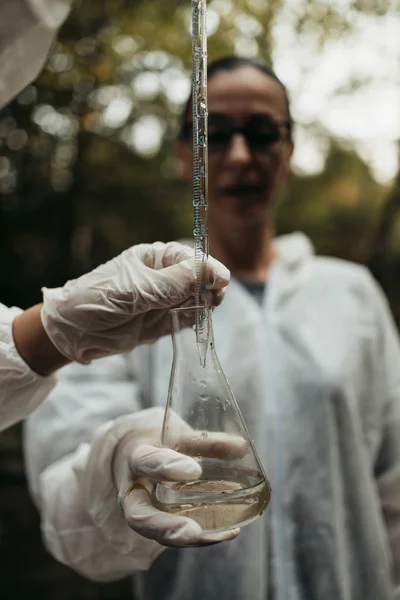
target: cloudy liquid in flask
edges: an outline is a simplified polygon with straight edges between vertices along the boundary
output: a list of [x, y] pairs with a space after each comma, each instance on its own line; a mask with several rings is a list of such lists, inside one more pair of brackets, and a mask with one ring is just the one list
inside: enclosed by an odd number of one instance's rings
[[191, 518], [199, 524], [203, 530], [216, 532], [245, 525], [259, 517], [269, 503], [270, 497], [270, 487], [262, 473], [249, 469], [220, 466], [220, 461], [213, 459], [207, 459], [200, 462], [203, 471], [200, 479], [192, 482], [165, 482], [157, 485], [153, 494], [153, 504], [158, 508], [164, 511]]

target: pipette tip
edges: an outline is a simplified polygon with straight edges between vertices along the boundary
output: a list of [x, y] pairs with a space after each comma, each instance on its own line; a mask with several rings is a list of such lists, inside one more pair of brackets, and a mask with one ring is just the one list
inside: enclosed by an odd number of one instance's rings
[[197, 343], [198, 352], [199, 354], [200, 364], [202, 368], [205, 368], [206, 364], [207, 353], [208, 345], [208, 340], [199, 340], [198, 338]]

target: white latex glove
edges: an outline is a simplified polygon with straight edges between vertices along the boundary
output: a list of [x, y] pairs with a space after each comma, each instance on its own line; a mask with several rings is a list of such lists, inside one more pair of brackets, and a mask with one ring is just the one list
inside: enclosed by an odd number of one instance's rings
[[66, 18], [73, 0], [0, 0], [0, 109], [7, 104], [33, 80], [37, 77], [44, 65], [58, 29]]
[[[87, 363], [96, 358], [127, 351], [141, 343], [149, 343], [170, 332], [170, 318], [167, 312], [172, 308], [196, 303], [194, 297], [196, 281], [193, 249], [175, 242], [165, 243], [158, 242], [151, 244], [141, 244], [130, 248], [117, 257], [78, 279], [67, 282], [64, 287], [53, 289], [43, 289], [42, 323], [51, 341], [58, 350], [71, 361]], [[216, 306], [222, 299], [231, 274], [221, 263], [210, 257], [204, 271], [208, 293], [208, 303]]]
[[[143, 551], [151, 552], [152, 560], [163, 549], [158, 546], [190, 546], [207, 545], [234, 539], [239, 533], [239, 529], [206, 534], [196, 522], [189, 518], [161, 511], [151, 504], [151, 491], [156, 481], [192, 481], [201, 477], [201, 467], [193, 458], [166, 448], [159, 448], [164, 412], [161, 408], [152, 408], [121, 417], [102, 435], [98, 436], [93, 443], [87, 467], [86, 490], [86, 502], [93, 521], [102, 531], [103, 536], [125, 553], [138, 551], [138, 540], [126, 534], [127, 525], [138, 535], [158, 543], [150, 551], [147, 540], [142, 540]], [[232, 457], [243, 455], [248, 447], [245, 440], [220, 433], [210, 434], [205, 441], [201, 436], [201, 432], [195, 432], [184, 422], [180, 421], [179, 432], [180, 446], [204, 456]], [[112, 483], [108, 478], [110, 472], [114, 475]], [[117, 495], [120, 507], [116, 506]]]

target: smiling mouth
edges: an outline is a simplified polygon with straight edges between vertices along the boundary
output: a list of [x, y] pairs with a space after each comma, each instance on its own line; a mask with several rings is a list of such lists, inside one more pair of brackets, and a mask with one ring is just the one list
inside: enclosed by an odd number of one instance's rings
[[220, 192], [224, 195], [234, 196], [238, 197], [259, 196], [265, 195], [265, 185], [243, 184], [245, 185], [229, 186], [221, 188]]

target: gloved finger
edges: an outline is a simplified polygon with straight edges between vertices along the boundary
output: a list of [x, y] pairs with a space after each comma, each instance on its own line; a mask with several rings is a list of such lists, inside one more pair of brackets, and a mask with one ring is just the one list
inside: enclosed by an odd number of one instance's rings
[[[209, 255], [207, 262], [202, 263], [202, 273], [207, 290], [221, 289], [227, 286], [230, 280], [230, 272], [222, 263], [210, 256]], [[181, 272], [185, 269], [187, 278], [191, 280], [194, 286], [196, 283], [196, 267], [194, 257], [191, 257], [165, 268], [161, 271], [166, 275], [168, 275], [173, 279], [175, 279], [175, 272], [181, 276]]]
[[227, 287], [225, 287], [219, 290], [215, 290], [211, 291], [207, 297], [207, 303], [212, 306], [215, 307], [219, 306], [224, 298], [226, 293]]
[[190, 260], [195, 258], [195, 251], [193, 247], [173, 241], [166, 244], [164, 250], [163, 254], [160, 261], [161, 266], [157, 268], [165, 268], [186, 260]]
[[[249, 449], [249, 444], [243, 437], [231, 435], [223, 432], [203, 432], [197, 431], [192, 434], [179, 435], [174, 442], [174, 447], [177, 451], [194, 457], [211, 458], [230, 460], [241, 458], [246, 454]], [[172, 437], [175, 435], [172, 429]]]
[[222, 532], [205, 534], [197, 523], [191, 519], [174, 514], [161, 511], [152, 505], [150, 495], [147, 489], [139, 484], [134, 484], [131, 490], [126, 493], [122, 501], [122, 507], [127, 523], [134, 531], [147, 538], [152, 539], [163, 545], [176, 547], [206, 545], [234, 539], [239, 533], [239, 528]]
[[[160, 309], [159, 310], [155, 309], [144, 314], [142, 325], [143, 335], [146, 336], [146, 333], [153, 330], [157, 337], [171, 333], [171, 319], [168, 308]], [[180, 328], [187, 328], [192, 327], [195, 323], [195, 315], [192, 310], [187, 313], [183, 312], [179, 320]], [[192, 306], [196, 303], [194, 297], [188, 298], [188, 300], [173, 308], [183, 308], [186, 306]]]
[[192, 247], [176, 242], [170, 242], [166, 243], [160, 242], [155, 242], [151, 244], [140, 244], [133, 247], [126, 252], [132, 251], [134, 255], [135, 260], [138, 260], [148, 267], [154, 270], [159, 270], [172, 265], [176, 264], [185, 260], [194, 258], [195, 252]]
[[[226, 293], [227, 287], [223, 287], [225, 288], [206, 291], [202, 296], [201, 300], [202, 300], [201, 306], [209, 307], [213, 309], [221, 303]], [[164, 310], [164, 314], [168, 314], [169, 330], [170, 330], [171, 321], [169, 315], [169, 311], [173, 308], [192, 308], [196, 307], [196, 298], [194, 293], [181, 302], [172, 307], [160, 309], [153, 309], [150, 313], [154, 315]], [[179, 321], [180, 328], [185, 328], [193, 326], [195, 323], [195, 313], [192, 311], [182, 311]]]
[[[145, 265], [153, 270], [161, 270], [180, 263], [184, 261], [190, 261], [194, 266], [195, 254], [195, 249], [192, 247], [174, 241], [169, 243], [157, 242], [150, 244], [140, 244], [135, 247], [135, 251], [136, 259], [138, 259]], [[205, 276], [212, 281], [215, 271], [219, 276], [228, 277], [227, 284], [229, 281], [230, 275], [228, 270], [217, 260], [208, 255], [208, 260], [204, 264], [206, 272]]]
[[204, 433], [196, 432], [192, 435], [180, 435], [173, 443], [176, 450], [168, 448], [159, 448], [150, 444], [140, 443], [132, 445], [132, 450], [128, 457], [128, 463], [131, 474], [136, 478], [145, 477], [154, 481], [192, 481], [200, 478], [202, 471], [201, 466], [193, 457], [203, 457], [230, 460], [243, 457], [250, 447], [244, 438], [221, 433], [213, 433], [207, 434], [207, 439], [203, 439]]
[[[214, 289], [220, 289], [222, 281], [224, 286], [228, 285], [230, 278], [230, 272], [222, 263], [211, 256], [208, 256], [207, 261], [202, 264], [203, 272], [203, 276], [209, 290]], [[170, 242], [164, 246], [163, 250], [162, 267], [157, 267], [163, 268], [175, 265], [184, 261], [188, 261], [192, 267], [195, 275], [195, 252], [193, 248], [174, 242]], [[158, 268], [153, 264], [152, 268]]]
[[[170, 308], [156, 309], [143, 313], [140, 338], [141, 342], [151, 343], [171, 333], [171, 319], [169, 313]], [[226, 287], [222, 290], [214, 290], [206, 293], [205, 298], [205, 304], [213, 308], [221, 303], [226, 291]], [[186, 329], [194, 326], [196, 315], [194, 311], [188, 311], [186, 314], [183, 310], [179, 320], [179, 329]], [[172, 308], [193, 308], [196, 304], [196, 300], [193, 294], [187, 300]]]
[[[146, 277], [142, 276], [140, 283], [140, 294], [136, 302], [137, 311], [146, 312], [152, 309], [161, 309], [178, 307], [194, 295], [196, 286], [196, 272], [193, 260], [184, 260], [184, 261], [161, 270], [147, 270]], [[228, 285], [230, 277], [230, 273], [222, 264], [217, 261], [211, 261], [205, 266], [204, 273], [206, 289], [207, 291], [215, 290], [219, 291]]]
[[[162, 309], [160, 310], [154, 310], [144, 313], [143, 315], [141, 328], [139, 342], [144, 343], [152, 343], [164, 336], [171, 334], [171, 319], [169, 313], [169, 309]], [[195, 321], [193, 313], [180, 319], [180, 328], [189, 328], [193, 326]], [[194, 303], [194, 298], [187, 302], [193, 305]]]
[[[219, 305], [225, 297], [227, 286], [225, 288], [219, 289], [208, 290], [202, 294], [202, 305], [211, 307], [212, 309]], [[180, 317], [180, 325], [186, 328], [187, 327], [195, 324], [195, 317], [192, 313], [188, 313]], [[196, 306], [196, 298], [194, 292], [192, 295], [175, 307], [178, 308], [192, 308]]]
[[222, 263], [215, 259], [211, 256], [209, 256], [207, 262], [203, 266], [203, 274], [206, 285], [207, 290], [211, 290], [225, 288], [229, 284], [230, 278], [230, 272]]
[[192, 481], [197, 479], [201, 476], [202, 470], [199, 464], [192, 458], [168, 448], [159, 448], [149, 444], [142, 443], [133, 448], [132, 452], [128, 458], [128, 463], [132, 474], [138, 477], [146, 477], [156, 481]]

